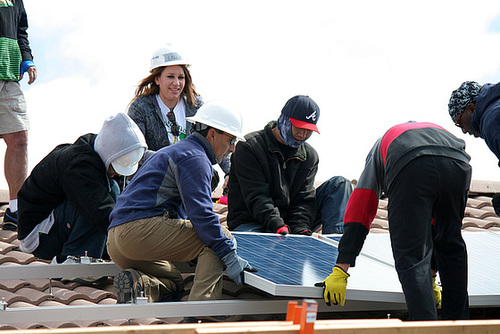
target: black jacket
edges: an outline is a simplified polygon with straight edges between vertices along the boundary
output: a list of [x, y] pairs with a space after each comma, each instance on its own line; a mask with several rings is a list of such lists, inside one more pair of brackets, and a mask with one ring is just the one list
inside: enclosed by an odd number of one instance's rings
[[21, 241], [32, 231], [35, 226], [48, 217], [51, 212], [65, 200], [69, 200], [72, 205], [86, 220], [104, 233], [106, 233], [109, 223], [109, 216], [115, 204], [115, 200], [110, 194], [110, 183], [104, 163], [94, 148], [95, 134], [87, 134], [77, 139], [74, 144], [63, 144], [58, 146], [36, 165], [18, 193], [18, 237]]
[[269, 232], [275, 232], [284, 225], [288, 225], [292, 233], [300, 233], [309, 229], [316, 216], [316, 205], [314, 181], [318, 166], [319, 159], [316, 151], [309, 144], [305, 143], [294, 149], [279, 143], [272, 133], [272, 128], [276, 126], [276, 122], [269, 122], [263, 130], [251, 133], [245, 136], [246, 142], [239, 142], [231, 158], [231, 168], [229, 182], [228, 204], [229, 208], [227, 221], [229, 229], [233, 230], [242, 223], [259, 223]]

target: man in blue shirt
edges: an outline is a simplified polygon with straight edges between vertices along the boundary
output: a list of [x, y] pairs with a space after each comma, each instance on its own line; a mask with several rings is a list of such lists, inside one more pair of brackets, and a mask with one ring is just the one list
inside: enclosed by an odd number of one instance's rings
[[222, 294], [222, 273], [225, 265], [229, 277], [236, 283], [243, 285], [243, 270], [254, 270], [248, 262], [239, 257], [230, 232], [220, 224], [217, 214], [213, 210], [211, 195], [212, 166], [234, 151], [236, 140], [243, 139], [241, 134], [242, 124], [241, 116], [223, 104], [211, 101], [202, 106], [195, 116], [187, 118], [193, 124], [193, 134], [175, 144], [160, 149], [144, 163], [119, 198], [110, 216], [111, 223], [108, 232], [108, 252], [111, 258], [123, 271], [116, 276], [114, 282], [118, 303], [132, 302], [144, 291], [150, 302], [178, 300], [184, 295], [184, 284], [181, 274], [169, 261], [186, 262], [197, 260], [194, 282], [188, 300], [199, 300], [220, 299]]

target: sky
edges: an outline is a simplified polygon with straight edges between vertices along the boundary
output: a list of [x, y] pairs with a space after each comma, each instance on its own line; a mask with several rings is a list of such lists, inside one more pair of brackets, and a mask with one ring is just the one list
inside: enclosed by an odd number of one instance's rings
[[[243, 114], [243, 133], [262, 129], [269, 121], [277, 119], [286, 101], [296, 94], [309, 95], [320, 107], [319, 134], [314, 133], [308, 141], [319, 153], [320, 162], [317, 180], [325, 180], [337, 174], [356, 180], [363, 170], [365, 158], [373, 144], [390, 126], [411, 120], [437, 123], [466, 142], [466, 150], [472, 156], [473, 180], [500, 181], [497, 159], [482, 140], [463, 134], [453, 123], [448, 113], [447, 104], [452, 91], [469, 79], [483, 84], [500, 82], [500, 4], [499, 0], [455, 1], [404, 1], [268, 0], [264, 1], [150, 0], [137, 1], [119, 0], [80, 2], [68, 0], [24, 0], [29, 22], [28, 34], [38, 72], [38, 79], [30, 86], [25, 78], [20, 82], [27, 101], [31, 125], [29, 136], [29, 170], [58, 144], [74, 142], [78, 137], [89, 132], [98, 133], [105, 118], [127, 109], [139, 81], [148, 75], [151, 54], [164, 43], [173, 43], [192, 64], [190, 69], [196, 89], [205, 101], [217, 99], [229, 101]], [[7, 189], [5, 179], [0, 176], [0, 189]], [[5, 144], [0, 140], [0, 155], [4, 156]]]

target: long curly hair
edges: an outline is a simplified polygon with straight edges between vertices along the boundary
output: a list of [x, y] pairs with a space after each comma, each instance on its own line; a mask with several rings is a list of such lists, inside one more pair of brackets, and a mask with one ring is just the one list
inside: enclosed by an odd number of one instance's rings
[[[157, 67], [159, 68], [154, 69], [152, 73], [141, 81], [138, 86], [136, 90], [134, 99], [132, 101], [139, 97], [152, 95], [159, 94], [159, 86], [156, 84], [155, 79], [160, 76], [163, 71], [167, 66]], [[196, 98], [197, 94], [192, 79], [191, 75], [186, 65], [178, 65], [183, 69], [185, 76], [185, 85], [181, 96], [185, 96], [187, 103], [193, 106], [198, 107], [198, 102]]]

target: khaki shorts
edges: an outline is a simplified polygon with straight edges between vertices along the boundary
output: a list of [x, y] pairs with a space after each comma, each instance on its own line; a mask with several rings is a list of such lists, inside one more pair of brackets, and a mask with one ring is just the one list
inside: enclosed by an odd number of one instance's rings
[[27, 109], [25, 99], [18, 82], [0, 80], [0, 138], [4, 134], [22, 131], [27, 131], [29, 128], [29, 121], [27, 113]]

